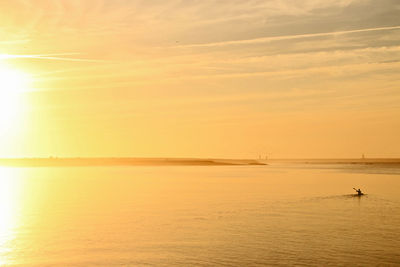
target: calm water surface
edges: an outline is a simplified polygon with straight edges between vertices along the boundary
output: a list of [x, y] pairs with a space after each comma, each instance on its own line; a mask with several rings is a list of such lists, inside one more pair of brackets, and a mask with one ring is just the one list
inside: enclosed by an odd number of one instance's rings
[[[288, 165], [276, 165], [266, 166], [148, 167], [20, 168], [0, 168], [0, 265], [9, 266], [114, 266], [216, 266], [297, 265], [400, 265], [400, 170], [396, 168], [338, 166]], [[368, 195], [361, 197], [353, 197], [353, 187], [361, 187]]]

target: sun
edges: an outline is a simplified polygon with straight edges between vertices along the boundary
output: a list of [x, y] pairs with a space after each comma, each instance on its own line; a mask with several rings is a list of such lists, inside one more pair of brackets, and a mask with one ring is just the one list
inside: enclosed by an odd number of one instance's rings
[[16, 70], [0, 61], [0, 135], [13, 129], [19, 123], [18, 119], [23, 107], [22, 102], [22, 93], [28, 89], [28, 79], [27, 75], [20, 71]]

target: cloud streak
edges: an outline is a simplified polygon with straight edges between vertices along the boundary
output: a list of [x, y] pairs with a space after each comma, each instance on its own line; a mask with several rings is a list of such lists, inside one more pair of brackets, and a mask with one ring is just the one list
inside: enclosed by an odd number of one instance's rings
[[195, 48], [198, 47], [217, 47], [233, 45], [250, 44], [254, 44], [270, 42], [284, 40], [288, 40], [305, 38], [320, 37], [328, 36], [349, 34], [356, 33], [370, 32], [379, 31], [383, 31], [396, 30], [400, 29], [400, 26], [392, 26], [390, 27], [381, 27], [361, 29], [354, 30], [340, 31], [329, 32], [317, 33], [304, 34], [290, 35], [279, 36], [269, 37], [265, 37], [250, 39], [229, 41], [217, 42], [198, 44], [193, 44], [174, 46], [175, 47]]
[[61, 54], [52, 54], [32, 55], [10, 55], [8, 54], [0, 55], [0, 60], [17, 59], [37, 59], [48, 60], [65, 61], [86, 62], [104, 62], [101, 60], [86, 59], [80, 58], [75, 58], [63, 57], [61, 56], [79, 55], [79, 53], [63, 53]]
[[19, 40], [11, 40], [3, 41], [5, 40], [0, 40], [0, 45], [8, 45], [19, 44], [23, 44], [27, 43], [31, 41], [30, 39], [23, 39]]

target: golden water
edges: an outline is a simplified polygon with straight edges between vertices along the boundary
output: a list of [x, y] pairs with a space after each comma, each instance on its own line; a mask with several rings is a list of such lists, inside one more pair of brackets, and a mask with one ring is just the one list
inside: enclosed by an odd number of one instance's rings
[[[0, 265], [45, 266], [117, 266], [205, 266], [226, 265], [231, 266], [280, 265], [383, 265], [400, 264], [400, 170], [396, 168], [386, 168], [370, 166], [312, 165], [274, 165], [266, 166], [224, 166], [192, 167], [186, 166], [142, 167], [0, 168]], [[369, 194], [361, 197], [353, 197], [353, 187], [359, 187]]]

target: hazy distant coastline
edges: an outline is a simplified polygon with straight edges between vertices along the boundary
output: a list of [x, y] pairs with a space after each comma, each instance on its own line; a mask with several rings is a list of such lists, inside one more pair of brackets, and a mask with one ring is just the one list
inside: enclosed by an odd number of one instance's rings
[[30, 167], [40, 167], [63, 166], [169, 166], [173, 165], [178, 166], [210, 166], [233, 165], [268, 165], [264, 162], [255, 160], [223, 159], [202, 159], [180, 158], [4, 158], [0, 160], [0, 166]]
[[381, 164], [390, 165], [394, 164], [395, 165], [400, 164], [400, 158], [356, 158], [330, 159], [324, 158], [326, 159], [271, 159], [266, 162], [273, 163], [288, 163], [311, 164], [347, 164], [368, 165], [374, 165]]
[[396, 166], [400, 165], [400, 158], [379, 158], [357, 159], [273, 159], [264, 160], [246, 159], [212, 159], [190, 158], [63, 158], [51, 157], [49, 158], [4, 158], [0, 159], [0, 166], [30, 167], [73, 166], [175, 166], [216, 166], [231, 165], [235, 166], [252, 165], [265, 165], [277, 163], [310, 164], [344, 164], [367, 165], [375, 165]]

